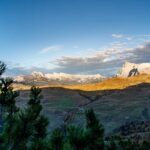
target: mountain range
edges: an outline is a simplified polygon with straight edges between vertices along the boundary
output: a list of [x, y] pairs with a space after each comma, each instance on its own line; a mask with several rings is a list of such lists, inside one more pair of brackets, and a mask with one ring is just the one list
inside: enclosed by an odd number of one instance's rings
[[99, 74], [91, 75], [77, 75], [62, 73], [49, 73], [45, 74], [41, 72], [34, 71], [31, 75], [21, 75], [14, 78], [14, 81], [18, 83], [32, 84], [41, 85], [45, 85], [49, 84], [56, 85], [66, 85], [81, 84], [94, 83], [102, 81], [105, 77]]
[[[102, 81], [107, 78], [111, 78], [110, 77], [106, 77], [102, 75], [98, 74], [88, 75], [72, 74], [62, 73], [47, 73], [45, 74], [41, 72], [35, 71], [34, 71], [29, 75], [21, 75], [14, 77], [14, 81], [18, 83], [21, 83], [29, 85], [33, 85], [33, 84], [38, 86], [51, 85], [78, 85], [87, 84], [98, 83]], [[144, 63], [138, 64], [127, 62], [122, 66], [118, 74], [117, 74], [113, 76], [121, 77], [125, 77], [134, 76], [138, 74], [150, 74], [150, 63]]]

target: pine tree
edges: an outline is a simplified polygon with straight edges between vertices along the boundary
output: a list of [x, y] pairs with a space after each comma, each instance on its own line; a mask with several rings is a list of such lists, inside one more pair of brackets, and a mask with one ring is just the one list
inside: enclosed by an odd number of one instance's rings
[[40, 114], [42, 109], [42, 105], [41, 105], [40, 101], [42, 97], [43, 96], [39, 93], [41, 93], [41, 89], [37, 88], [33, 86], [31, 89], [30, 95], [30, 99], [28, 103], [28, 108], [26, 112], [27, 112], [30, 119], [30, 123], [32, 123], [33, 129], [33, 134], [31, 140], [31, 144], [30, 149], [35, 150], [40, 150], [42, 146], [43, 148], [43, 150], [46, 149], [45, 141], [46, 135], [47, 137], [47, 132], [48, 120], [47, 118]]
[[74, 126], [70, 126], [69, 128], [68, 126], [68, 143], [73, 150], [83, 150], [85, 149], [87, 145], [86, 140], [84, 129], [79, 127]]
[[[14, 92], [12, 86], [13, 80], [10, 78], [0, 78], [0, 120], [1, 124], [0, 145], [0, 149], [7, 149], [8, 146], [9, 148], [9, 142], [11, 141], [11, 137], [12, 127], [15, 121], [15, 115], [19, 110], [17, 106], [16, 105], [16, 97], [18, 97], [19, 93], [15, 91]], [[5, 72], [6, 66], [4, 63], [0, 62], [0, 75], [1, 75]]]
[[[30, 97], [27, 108], [23, 109], [19, 111], [18, 107], [16, 105], [16, 98], [17, 98], [19, 94], [17, 91], [13, 91], [12, 85], [13, 81], [12, 79], [8, 78], [0, 78], [0, 104], [1, 116], [0, 121], [5, 123], [1, 125], [3, 126], [3, 128], [0, 134], [0, 149], [8, 150], [19, 150], [30, 149], [34, 147], [34, 149], [41, 149], [41, 145], [43, 145], [42, 147], [44, 148], [44, 142], [46, 141], [47, 131], [48, 119], [43, 116], [40, 114], [42, 109], [42, 105], [40, 103], [40, 99], [42, 98], [41, 93], [40, 95], [41, 91], [39, 88], [33, 87], [31, 88]], [[0, 75], [2, 75], [6, 69], [6, 65], [4, 63], [0, 62]]]
[[[48, 124], [48, 120], [43, 116], [41, 116], [42, 105], [40, 104], [40, 100], [42, 97], [40, 93], [41, 93], [41, 90], [39, 88], [33, 87], [32, 86], [30, 93], [30, 99], [28, 103], [28, 107], [24, 110], [19, 112], [16, 123], [14, 127], [14, 131], [13, 135], [14, 135], [13, 139], [14, 141], [11, 149], [17, 149], [19, 150], [28, 149], [26, 148], [31, 149], [31, 147], [33, 147], [38, 150], [41, 145], [41, 143], [46, 136], [47, 132], [46, 128]], [[19, 140], [19, 141], [17, 140], [18, 138]], [[44, 147], [43, 148], [44, 150]]]
[[39, 116], [37, 120], [34, 124], [34, 133], [31, 140], [31, 144], [29, 149], [34, 150], [42, 150], [40, 149], [45, 150], [48, 148], [46, 137], [47, 137], [47, 128], [48, 122], [47, 118], [41, 115], [42, 116]]
[[117, 143], [116, 144], [117, 139], [116, 141], [115, 137], [110, 137], [112, 138], [108, 138], [110, 139], [105, 142], [105, 146], [106, 150], [118, 150]]
[[[28, 107], [26, 109], [22, 110], [21, 110], [13, 115], [12, 116], [12, 111], [9, 110], [6, 118], [3, 132], [2, 136], [5, 140], [5, 143], [3, 144], [7, 145], [7, 149], [12, 150], [20, 150], [33, 149], [37, 150], [41, 148], [41, 144], [44, 150], [44, 144], [45, 138], [47, 134], [47, 128], [48, 122], [47, 118], [46, 118], [40, 114], [41, 110], [42, 110], [42, 106], [40, 103], [41, 96], [40, 94], [41, 90], [39, 88], [33, 87], [31, 89], [30, 95], [30, 99], [28, 103]], [[8, 103], [6, 103], [6, 106], [11, 108], [15, 108], [13, 106]], [[13, 100], [13, 98], [11, 98], [12, 100]], [[10, 103], [11, 101], [11, 100], [9, 101]], [[15, 101], [12, 102], [16, 103], [15, 102]], [[16, 109], [11, 109], [14, 110]]]
[[0, 97], [1, 113], [1, 118], [3, 121], [4, 113], [6, 112], [10, 115], [12, 115], [18, 111], [19, 110], [17, 106], [16, 105], [16, 98], [18, 97], [19, 93], [17, 91], [13, 91], [12, 85], [13, 81], [11, 78], [1, 78], [0, 81], [0, 92], [1, 90]]
[[100, 150], [104, 149], [104, 139], [103, 141], [104, 131], [103, 127], [99, 122], [99, 121], [96, 117], [94, 112], [93, 109], [89, 109], [91, 110], [87, 110], [86, 113], [86, 134], [85, 132], [86, 136], [87, 146], [87, 150]]
[[51, 135], [50, 139], [50, 143], [48, 144], [50, 144], [49, 149], [52, 150], [63, 150], [64, 148], [64, 136], [62, 130], [59, 128], [55, 128], [57, 129], [54, 129]]

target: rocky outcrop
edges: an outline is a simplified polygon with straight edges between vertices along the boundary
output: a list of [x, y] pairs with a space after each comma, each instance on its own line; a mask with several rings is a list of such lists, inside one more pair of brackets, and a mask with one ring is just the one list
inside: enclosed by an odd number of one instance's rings
[[119, 74], [118, 75], [118, 76], [123, 77], [127, 77], [134, 76], [138, 74], [150, 74], [150, 63], [144, 63], [138, 64], [127, 62], [123, 65], [123, 66]]

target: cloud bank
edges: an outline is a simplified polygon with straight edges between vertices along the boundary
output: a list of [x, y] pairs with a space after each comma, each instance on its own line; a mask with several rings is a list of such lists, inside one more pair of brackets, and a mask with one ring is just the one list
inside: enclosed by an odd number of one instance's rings
[[[15, 67], [7, 70], [11, 73], [13, 72], [19, 74], [28, 74], [35, 70], [45, 72], [43, 73], [61, 72], [73, 74], [92, 74], [99, 73], [106, 76], [115, 75], [119, 70], [123, 64], [127, 61], [134, 63], [139, 63], [150, 62], [150, 36], [146, 36], [149, 38], [145, 39], [142, 38], [143, 42], [144, 40], [143, 44], [131, 46], [129, 43], [130, 42], [128, 38], [131, 40], [130, 36], [113, 34], [112, 36], [120, 40], [120, 38], [125, 38], [123, 39], [127, 41], [115, 41], [107, 45], [112, 45], [108, 48], [103, 50], [96, 50], [95, 54], [92, 53], [88, 55], [75, 57], [76, 56], [63, 56], [59, 58], [58, 58], [52, 63], [57, 67], [55, 67], [51, 69], [47, 69], [39, 67], [23, 68]], [[55, 50], [60, 49], [60, 47], [54, 46], [41, 50], [43, 51], [40, 52], [45, 53], [51, 50]], [[139, 41], [139, 39], [136, 40]]]
[[120, 47], [120, 44], [118, 47], [107, 49], [101, 52], [99, 52], [92, 56], [78, 57], [62, 57], [56, 60], [56, 64], [58, 67], [54, 69], [59, 72], [75, 73], [79, 73], [81, 72], [86, 74], [91, 73], [101, 73], [107, 75], [111, 75], [115, 72], [127, 61], [137, 63], [150, 62], [150, 41], [144, 44], [134, 48], [124, 48]]

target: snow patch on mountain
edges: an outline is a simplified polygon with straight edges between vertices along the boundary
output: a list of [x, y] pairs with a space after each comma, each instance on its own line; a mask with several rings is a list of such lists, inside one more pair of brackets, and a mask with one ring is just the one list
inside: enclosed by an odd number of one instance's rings
[[32, 81], [36, 82], [41, 81], [47, 82], [51, 83], [50, 82], [58, 84], [64, 83], [62, 84], [75, 84], [82, 83], [80, 84], [85, 83], [92, 83], [100, 81], [104, 79], [105, 77], [99, 74], [89, 75], [78, 75], [62, 73], [49, 73], [45, 74], [41, 72], [39, 72], [35, 71], [30, 74], [32, 75], [25, 76], [21, 75], [23, 76], [18, 76], [13, 79], [17, 82], [27, 82]]

